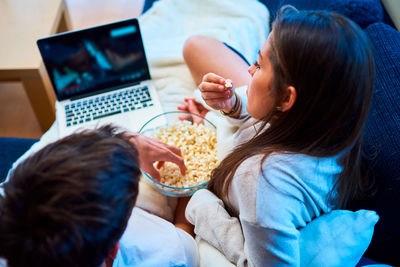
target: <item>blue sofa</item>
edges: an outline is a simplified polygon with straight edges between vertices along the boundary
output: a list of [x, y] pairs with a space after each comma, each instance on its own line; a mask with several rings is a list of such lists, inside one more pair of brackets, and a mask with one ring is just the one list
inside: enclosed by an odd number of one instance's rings
[[[362, 266], [378, 262], [396, 266], [400, 266], [400, 228], [397, 221], [400, 213], [400, 70], [400, 32], [395, 29], [388, 15], [378, 0], [260, 0], [269, 8], [272, 20], [277, 13], [280, 7], [288, 3], [299, 9], [323, 9], [336, 11], [352, 19], [362, 27], [370, 39], [374, 49], [374, 56], [376, 64], [376, 73], [375, 86], [372, 105], [364, 133], [364, 159], [370, 170], [370, 174], [376, 177], [377, 193], [371, 198], [359, 203], [354, 203], [353, 209], [369, 209], [374, 210], [379, 214], [380, 219], [375, 228], [375, 232], [371, 243], [358, 266]], [[37, 140], [33, 139], [5, 138], [0, 138], [0, 178], [4, 178], [12, 163], [28, 149]], [[143, 12], [147, 11], [156, 0], [146, 0]]]
[[376, 67], [376, 77], [372, 104], [364, 132], [364, 159], [370, 170], [370, 174], [376, 177], [377, 193], [371, 198], [359, 203], [353, 203], [353, 209], [369, 209], [374, 210], [379, 214], [380, 219], [376, 226], [372, 241], [364, 256], [379, 262], [396, 266], [400, 266], [400, 230], [397, 219], [400, 213], [400, 84], [400, 32], [395, 29], [392, 22], [381, 4], [379, 0], [320, 0], [316, 1], [310, 0], [275, 0], [266, 2], [270, 7], [271, 15], [274, 16], [281, 5], [290, 4], [300, 9], [323, 9], [335, 11], [352, 19], [363, 29], [371, 41], [374, 51], [374, 56]]
[[[364, 256], [379, 262], [396, 266], [400, 266], [400, 228], [397, 220], [400, 216], [400, 70], [400, 32], [396, 30], [390, 18], [379, 0], [271, 0], [263, 0], [270, 10], [272, 21], [281, 6], [288, 4], [292, 5], [299, 9], [317, 9], [332, 10], [348, 17], [359, 24], [371, 41], [374, 51], [374, 56], [376, 67], [376, 76], [372, 104], [364, 132], [364, 160], [370, 169], [370, 175], [375, 176], [377, 192], [374, 196], [362, 202], [354, 203], [352, 209], [369, 209], [374, 210], [380, 215], [380, 220], [376, 225], [372, 241]], [[366, 265], [370, 263], [364, 257], [360, 265]]]

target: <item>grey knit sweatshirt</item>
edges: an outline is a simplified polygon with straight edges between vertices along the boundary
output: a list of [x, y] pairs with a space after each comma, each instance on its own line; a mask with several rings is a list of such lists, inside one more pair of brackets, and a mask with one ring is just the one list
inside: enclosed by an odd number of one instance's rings
[[[195, 233], [223, 253], [230, 261], [238, 266], [300, 266], [299, 230], [313, 219], [332, 210], [332, 206], [328, 203], [328, 195], [342, 169], [337, 162], [338, 156], [326, 158], [320, 158], [299, 154], [281, 153], [270, 155], [262, 165], [262, 170], [260, 163], [262, 155], [253, 156], [244, 161], [236, 171], [229, 189], [228, 198], [222, 200], [206, 189], [195, 192], [186, 209], [186, 217], [195, 227]], [[254, 130], [245, 115], [241, 120], [230, 120], [235, 124], [242, 124], [235, 136], [236, 143], [244, 142]]]

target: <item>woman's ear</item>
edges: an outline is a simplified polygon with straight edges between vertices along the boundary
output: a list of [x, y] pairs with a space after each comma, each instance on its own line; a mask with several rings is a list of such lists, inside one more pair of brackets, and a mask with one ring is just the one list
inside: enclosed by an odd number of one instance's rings
[[296, 89], [292, 86], [288, 86], [286, 90], [286, 92], [283, 98], [281, 108], [282, 106], [282, 112], [285, 112], [291, 109], [295, 102], [297, 97], [297, 93]]

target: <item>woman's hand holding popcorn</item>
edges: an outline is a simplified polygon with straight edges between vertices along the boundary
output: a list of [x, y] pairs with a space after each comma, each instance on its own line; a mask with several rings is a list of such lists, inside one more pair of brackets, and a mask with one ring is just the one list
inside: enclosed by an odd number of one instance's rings
[[211, 107], [217, 110], [221, 110], [226, 113], [229, 113], [235, 105], [236, 99], [234, 95], [234, 87], [231, 80], [222, 77], [213, 73], [209, 73], [204, 75], [202, 81], [199, 86], [199, 90], [202, 92], [202, 97], [207, 104]]

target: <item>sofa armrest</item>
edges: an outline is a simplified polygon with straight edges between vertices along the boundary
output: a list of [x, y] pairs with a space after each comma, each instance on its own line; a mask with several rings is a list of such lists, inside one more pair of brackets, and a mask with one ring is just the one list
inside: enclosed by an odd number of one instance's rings
[[36, 139], [18, 138], [0, 137], [0, 182], [3, 182], [6, 177], [9, 170], [14, 162], [36, 142], [39, 141]]

